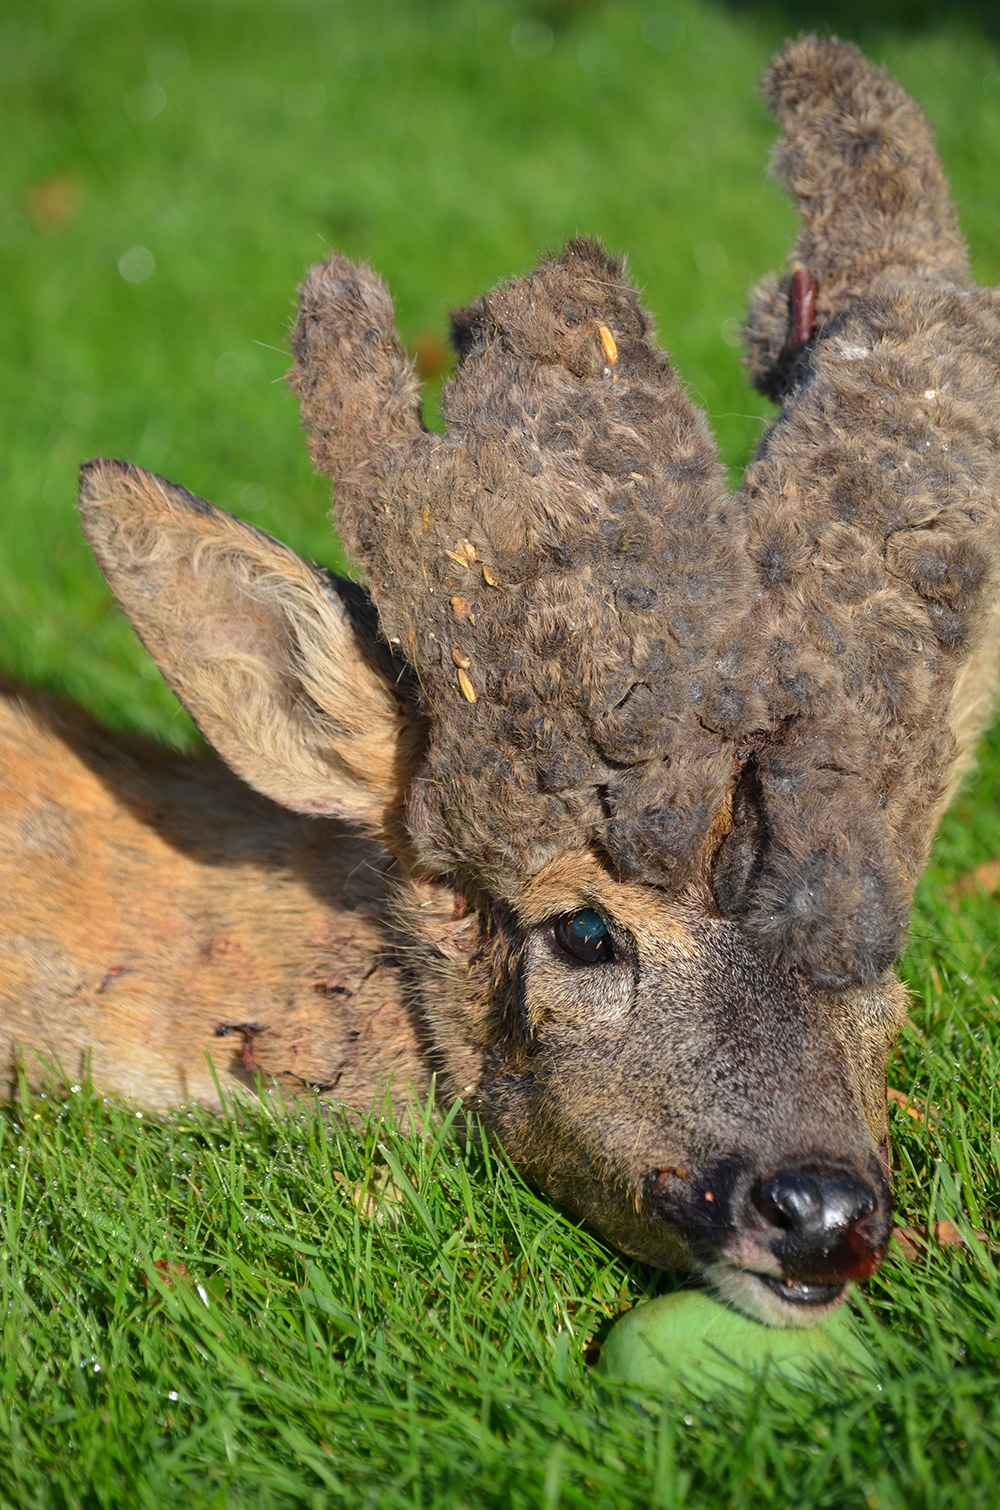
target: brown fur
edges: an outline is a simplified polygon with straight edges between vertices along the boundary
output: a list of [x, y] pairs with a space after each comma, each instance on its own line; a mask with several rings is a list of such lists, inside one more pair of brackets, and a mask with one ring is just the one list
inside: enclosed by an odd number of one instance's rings
[[805, 40], [779, 54], [764, 85], [787, 133], [777, 159], [804, 211], [800, 275], [759, 290], [750, 321], [751, 374], [784, 402], [737, 499], [727, 497], [709, 433], [657, 347], [623, 265], [584, 240], [454, 317], [461, 365], [445, 397], [446, 437], [421, 430], [418, 387], [394, 330], [390, 297], [372, 271], [331, 256], [303, 287], [293, 378], [315, 461], [336, 480], [340, 523], [369, 575], [373, 600], [179, 488], [119, 462], [94, 462], [81, 478], [83, 524], [118, 598], [198, 723], [258, 798], [211, 762], [191, 764], [103, 734], [80, 715], [11, 693], [5, 707], [0, 881], [9, 900], [0, 967], [3, 1049], [10, 1074], [19, 1045], [75, 1076], [90, 1058], [97, 1083], [155, 1106], [217, 1097], [206, 1051], [224, 1087], [307, 1086], [364, 1110], [393, 1082], [463, 1096], [531, 1179], [625, 1250], [657, 1264], [694, 1263], [741, 1306], [780, 1325], [811, 1322], [878, 1263], [889, 1235], [883, 1067], [906, 1000], [890, 969], [934, 822], [987, 715], [997, 649], [994, 295], [971, 289], [928, 129], [904, 94], [849, 46]]
[[255, 795], [214, 759], [186, 760], [143, 740], [110, 735], [77, 709], [6, 686], [0, 699], [0, 765], [4, 821], [0, 827], [0, 890], [7, 901], [0, 939], [1, 1090], [14, 1093], [19, 1046], [29, 1051], [25, 1066], [34, 1084], [49, 1071], [77, 1081], [90, 1071], [96, 1083], [158, 1111], [188, 1100], [219, 1106], [219, 1086], [252, 1091], [256, 1082], [243, 1053], [250, 1037], [257, 1068], [291, 1093], [316, 1085], [363, 1109], [389, 1085], [426, 1087], [428, 1073], [386, 923], [387, 859], [384, 849], [333, 822], [297, 817]]

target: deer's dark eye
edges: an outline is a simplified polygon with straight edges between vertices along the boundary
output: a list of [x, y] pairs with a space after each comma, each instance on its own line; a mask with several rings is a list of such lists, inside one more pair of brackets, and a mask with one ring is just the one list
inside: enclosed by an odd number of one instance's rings
[[580, 961], [591, 964], [610, 962], [615, 958], [610, 932], [604, 919], [594, 909], [582, 909], [558, 919], [554, 926], [554, 935], [557, 943], [564, 951]]

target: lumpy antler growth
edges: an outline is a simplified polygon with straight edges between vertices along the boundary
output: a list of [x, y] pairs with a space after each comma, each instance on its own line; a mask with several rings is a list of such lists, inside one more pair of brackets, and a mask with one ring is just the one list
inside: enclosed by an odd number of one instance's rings
[[774, 157], [803, 217], [794, 259], [818, 281], [815, 334], [798, 349], [787, 340], [796, 305], [792, 276], [759, 288], [749, 322], [749, 367], [757, 387], [784, 395], [784, 406], [746, 475], [742, 501], [756, 588], [745, 631], [760, 653], [753, 683], [767, 706], [769, 735], [752, 752], [736, 794], [737, 824], [722, 856], [717, 888], [725, 912], [740, 918], [758, 944], [828, 985], [875, 979], [896, 955], [939, 812], [961, 773], [958, 747], [970, 743], [956, 710], [976, 702], [971, 684], [984, 681], [997, 647], [985, 613], [996, 598], [1000, 536], [998, 452], [1000, 322], [996, 294], [969, 284], [966, 258], [927, 122], [899, 85], [849, 45], [806, 38], [779, 53], [764, 78], [763, 93], [786, 131]]
[[731, 749], [718, 731], [732, 717], [731, 698], [713, 673], [746, 590], [747, 567], [739, 552], [736, 516], [707, 426], [658, 349], [623, 265], [582, 239], [528, 277], [505, 283], [453, 319], [460, 366], [442, 401], [449, 431], [442, 437], [421, 429], [417, 385], [393, 329], [391, 301], [374, 273], [335, 256], [313, 270], [302, 292], [293, 377], [316, 462], [337, 484], [339, 525], [367, 571], [385, 634], [415, 666], [432, 727], [426, 763], [410, 798], [410, 827], [426, 866], [508, 896], [555, 855], [576, 844], [594, 843], [622, 875], [677, 885], [690, 878], [731, 776]]
[[789, 272], [781, 278], [771, 275], [755, 289], [747, 331], [750, 376], [760, 390], [780, 397], [791, 379], [790, 363], [804, 342], [789, 341], [789, 310], [801, 311], [804, 276], [812, 280], [813, 321], [824, 325], [869, 293], [873, 279], [918, 277], [940, 282], [968, 280], [968, 260], [929, 124], [919, 107], [887, 72], [868, 63], [853, 45], [808, 37], [785, 47], [772, 61], [760, 84], [763, 97], [784, 131], [773, 153], [773, 168], [793, 196], [802, 221]]
[[1000, 332], [994, 295], [969, 286], [966, 257], [927, 122], [899, 86], [850, 46], [807, 38], [784, 49], [765, 75], [764, 94], [786, 130], [775, 157], [803, 217], [791, 272], [758, 288], [749, 320], [749, 370], [757, 386], [784, 399], [736, 502], [727, 499], [707, 429], [659, 352], [622, 265], [582, 240], [529, 277], [504, 284], [454, 320], [461, 365], [445, 396], [446, 437], [421, 430], [418, 388], [394, 332], [391, 302], [374, 274], [334, 256], [312, 272], [303, 291], [293, 376], [316, 461], [337, 483], [340, 526], [368, 572], [385, 633], [417, 669], [433, 731], [426, 763], [410, 797], [410, 825], [425, 865], [503, 895], [572, 843], [595, 845], [619, 875], [678, 889], [706, 866], [715, 836], [732, 820], [712, 876], [718, 906], [771, 958], [829, 988], [876, 981], [898, 951], [936, 817], [957, 776], [954, 688], [987, 655], [985, 610], [997, 579], [996, 350]]

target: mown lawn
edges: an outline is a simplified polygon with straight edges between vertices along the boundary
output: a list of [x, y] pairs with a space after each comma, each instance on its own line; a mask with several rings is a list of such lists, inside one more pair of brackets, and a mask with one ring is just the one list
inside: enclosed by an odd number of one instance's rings
[[[772, 132], [752, 85], [783, 34], [829, 21], [889, 63], [930, 111], [982, 280], [1000, 282], [1000, 45], [993, 7], [973, 1], [937, 12], [915, 0], [757, 5], [699, 0], [533, 5], [497, 0], [149, 0], [7, 0], [0, 15], [0, 409], [5, 473], [0, 528], [0, 668], [80, 698], [103, 718], [188, 744], [194, 733], [112, 604], [76, 530], [72, 499], [78, 461], [101, 451], [159, 470], [333, 565], [340, 559], [282, 379], [294, 287], [304, 266], [333, 244], [378, 266], [395, 290], [402, 330], [430, 375], [430, 410], [444, 370], [446, 311], [581, 230], [628, 250], [668, 348], [718, 430], [726, 459], [737, 474], [769, 412], [743, 385], [736, 334], [748, 284], [785, 255], [793, 220], [764, 169]], [[425, 1109], [406, 1136], [376, 1120], [364, 1136], [307, 1111], [214, 1119], [188, 1112], [161, 1124], [68, 1086], [0, 1117], [0, 1504], [7, 1506], [515, 1505], [917, 1507], [995, 1505], [1000, 1434], [1000, 1284], [995, 1266], [1000, 1181], [996, 1116], [998, 923], [989, 862], [1000, 856], [1000, 737], [991, 739], [980, 778], [949, 815], [919, 899], [906, 967], [915, 1008], [889, 1073], [912, 1105], [892, 1104], [901, 1223], [914, 1229], [950, 1221], [967, 1243], [894, 1252], [858, 1309], [884, 1370], [879, 1391], [829, 1377], [806, 1391], [771, 1383], [711, 1404], [669, 1398], [648, 1412], [600, 1387], [587, 1363], [618, 1311], [674, 1281], [627, 1263], [538, 1199], [478, 1140]]]

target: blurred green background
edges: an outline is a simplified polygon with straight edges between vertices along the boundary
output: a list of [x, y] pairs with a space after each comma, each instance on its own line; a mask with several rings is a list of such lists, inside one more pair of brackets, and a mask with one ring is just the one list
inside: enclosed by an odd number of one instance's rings
[[971, 1], [942, 10], [907, 0], [756, 5], [739, 0], [631, 0], [533, 5], [519, 0], [61, 0], [5, 0], [0, 15], [0, 429], [4, 472], [0, 551], [0, 667], [80, 698], [111, 723], [133, 723], [184, 743], [192, 731], [111, 603], [76, 528], [73, 503], [78, 462], [97, 453], [130, 458], [253, 520], [314, 558], [337, 564], [324, 483], [313, 476], [283, 377], [295, 286], [305, 266], [333, 246], [372, 262], [391, 284], [403, 334], [427, 375], [429, 419], [447, 363], [447, 311], [583, 230], [628, 253], [667, 348], [714, 424], [735, 478], [762, 429], [768, 406], [748, 392], [740, 368], [739, 325], [749, 284], [786, 256], [793, 217], [765, 167], [774, 132], [753, 87], [769, 53], [784, 35], [813, 26], [857, 37], [919, 96], [934, 122], [981, 278], [1000, 279], [1000, 95], [999, 6]]

